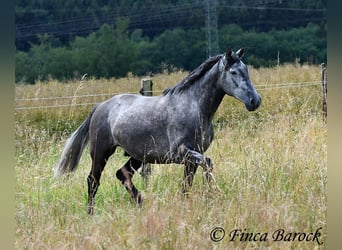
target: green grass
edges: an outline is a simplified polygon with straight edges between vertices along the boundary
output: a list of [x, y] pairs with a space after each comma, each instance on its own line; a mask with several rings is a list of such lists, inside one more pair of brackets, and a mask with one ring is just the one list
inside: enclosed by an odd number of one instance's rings
[[[187, 199], [180, 194], [184, 168], [179, 165], [153, 165], [152, 175], [147, 184], [139, 174], [134, 175], [134, 183], [143, 194], [144, 200], [142, 208], [136, 207], [123, 187], [115, 177], [115, 172], [127, 159], [120, 150], [110, 159], [103, 173], [96, 201], [95, 216], [89, 217], [86, 212], [87, 194], [86, 178], [90, 170], [91, 162], [87, 147], [75, 174], [56, 180], [52, 179], [54, 165], [58, 160], [66, 138], [81, 122], [91, 110], [91, 106], [54, 109], [16, 111], [16, 166], [16, 248], [21, 249], [202, 249], [251, 249], [260, 248], [283, 249], [327, 249], [327, 243], [327, 158], [327, 127], [321, 117], [321, 86], [259, 90], [264, 102], [257, 112], [247, 112], [242, 104], [226, 96], [215, 117], [216, 138], [206, 154], [214, 163], [214, 191], [210, 191], [204, 181], [201, 168], [196, 174], [191, 194]], [[140, 79], [132, 76], [123, 79], [101, 80], [90, 79], [84, 82], [68, 83], [49, 82], [17, 87], [17, 99], [24, 98], [87, 94], [94, 93], [137, 92], [140, 87]], [[320, 77], [320, 68], [312, 66], [286, 65], [274, 68], [251, 69], [250, 74], [255, 85], [265, 84], [270, 85], [282, 83], [318, 81]], [[296, 241], [284, 242], [273, 242], [271, 236], [272, 232], [282, 228], [289, 232], [315, 232], [318, 227], [323, 227], [320, 239], [324, 243], [321, 247], [315, 242]], [[234, 229], [245, 229], [249, 232], [268, 232], [270, 237], [267, 242], [239, 241], [229, 242], [229, 232]], [[186, 71], [154, 76], [154, 86], [157, 91], [174, 84], [185, 76]], [[217, 225], [225, 229], [226, 235], [221, 242], [213, 242], [210, 238], [210, 232]], [[28, 101], [25, 105], [44, 105]], [[95, 100], [87, 99], [81, 101], [88, 102]]]

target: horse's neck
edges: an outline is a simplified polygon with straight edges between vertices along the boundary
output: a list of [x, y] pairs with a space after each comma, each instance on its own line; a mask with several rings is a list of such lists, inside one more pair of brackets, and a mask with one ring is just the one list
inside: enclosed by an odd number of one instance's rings
[[[203, 123], [210, 124], [216, 111], [218, 108], [225, 94], [218, 85], [218, 81], [220, 77], [219, 62], [218, 62], [204, 75], [190, 86], [184, 90], [180, 92], [173, 95], [167, 95], [163, 98], [171, 98], [172, 101], [176, 108], [184, 109], [185, 107], [190, 108], [189, 115], [194, 114], [199, 116]], [[195, 110], [191, 109], [192, 107], [197, 109]]]
[[221, 102], [224, 96], [224, 93], [218, 85], [218, 81], [220, 76], [219, 67], [219, 61], [204, 77], [198, 82], [198, 86], [193, 86], [196, 93], [198, 103], [203, 115], [209, 116], [207, 118], [211, 121]]

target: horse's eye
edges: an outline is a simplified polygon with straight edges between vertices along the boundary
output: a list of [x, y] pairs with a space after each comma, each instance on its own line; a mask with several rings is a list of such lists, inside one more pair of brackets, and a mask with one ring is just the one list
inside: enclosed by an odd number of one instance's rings
[[236, 75], [238, 73], [235, 71], [231, 71], [229, 72], [233, 75]]

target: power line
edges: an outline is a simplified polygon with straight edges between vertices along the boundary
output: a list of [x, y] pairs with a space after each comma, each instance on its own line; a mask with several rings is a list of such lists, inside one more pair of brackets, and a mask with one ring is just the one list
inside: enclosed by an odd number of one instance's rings
[[[16, 40], [21, 40], [32, 37], [36, 37], [38, 34], [47, 33], [54, 35], [70, 35], [85, 34], [96, 30], [104, 23], [114, 24], [119, 17], [129, 17], [132, 19], [130, 25], [132, 27], [137, 27], [149, 24], [156, 24], [164, 22], [167, 20], [176, 20], [181, 17], [185, 17], [195, 8], [201, 8], [201, 5], [187, 3], [168, 7], [160, 10], [157, 14], [149, 13], [148, 17], [147, 19], [144, 10], [131, 13], [129, 9], [122, 9], [120, 13], [114, 11], [107, 14], [97, 15], [97, 17], [100, 21], [96, 24], [92, 21], [94, 13], [82, 17], [70, 18], [64, 20], [45, 23], [21, 24], [16, 24]], [[283, 7], [257, 6], [254, 1], [247, 1], [247, 5], [242, 6], [232, 5], [228, 5], [225, 3], [217, 3], [217, 8], [236, 9], [272, 10], [279, 11], [306, 12], [320, 12], [325, 13], [326, 9], [293, 8]], [[55, 28], [59, 26], [69, 27], [62, 30]], [[266, 4], [279, 2], [277, 1], [267, 1]], [[60, 12], [67, 12], [66, 9], [58, 10]], [[50, 12], [58, 12], [54, 10]], [[216, 15], [212, 15], [213, 18]]]

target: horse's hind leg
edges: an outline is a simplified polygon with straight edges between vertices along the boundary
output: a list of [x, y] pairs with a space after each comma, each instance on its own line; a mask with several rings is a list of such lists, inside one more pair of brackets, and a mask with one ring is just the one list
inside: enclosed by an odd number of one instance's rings
[[182, 193], [186, 195], [187, 194], [188, 194], [191, 188], [193, 182], [194, 176], [198, 167], [198, 165], [190, 162], [185, 162], [184, 171], [184, 179], [183, 184]]
[[117, 177], [125, 187], [126, 189], [130, 194], [132, 198], [136, 203], [140, 205], [142, 202], [142, 198], [140, 193], [136, 188], [132, 182], [132, 178], [136, 170], [137, 170], [141, 167], [142, 163], [142, 162], [131, 157], [125, 164], [125, 165], [116, 172]]
[[109, 157], [114, 153], [115, 149], [116, 148], [112, 148], [106, 151], [99, 150], [95, 151], [91, 150], [92, 164], [92, 168], [90, 173], [87, 179], [88, 187], [88, 214], [93, 215], [94, 211], [95, 201], [95, 196], [97, 191], [100, 184], [100, 180], [102, 172], [104, 168]]

